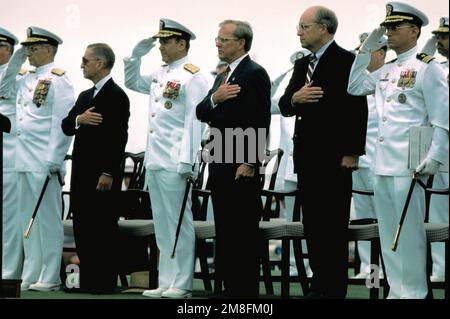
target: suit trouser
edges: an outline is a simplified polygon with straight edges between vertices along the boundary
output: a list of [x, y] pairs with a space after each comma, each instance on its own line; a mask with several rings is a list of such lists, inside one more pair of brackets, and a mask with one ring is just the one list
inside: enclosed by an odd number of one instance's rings
[[[353, 194], [353, 202], [355, 210], [355, 219], [376, 219], [374, 196], [357, 194]], [[369, 168], [361, 167], [356, 171], [354, 171], [352, 176], [353, 186], [354, 189], [369, 191], [373, 191], [373, 171]], [[361, 261], [360, 270], [361, 273], [371, 273], [370, 264], [370, 253], [371, 245], [369, 241], [358, 241], [358, 253]]]
[[[61, 220], [62, 201], [61, 200], [61, 188], [56, 175], [52, 175], [43, 198], [28, 239], [22, 239], [24, 258], [22, 277], [23, 283], [34, 283], [39, 282], [47, 284], [60, 284], [60, 272], [63, 243], [63, 228]], [[17, 172], [18, 188], [18, 213], [20, 214], [21, 234], [25, 233], [31, 217], [33, 213], [47, 175], [43, 173], [27, 172]], [[23, 254], [19, 250], [16, 254]]]
[[77, 254], [80, 260], [80, 287], [84, 289], [100, 289], [111, 290], [115, 288], [117, 280], [118, 266], [117, 259], [121, 257], [121, 247], [118, 240], [119, 234], [117, 219], [117, 207], [114, 205], [115, 193], [110, 192], [86, 191], [78, 193], [72, 189], [71, 204], [74, 208], [73, 217], [74, 236], [76, 245]]
[[[299, 187], [301, 193], [303, 220], [309, 256], [309, 260], [313, 276], [311, 289], [322, 294], [327, 298], [345, 298], [347, 290], [348, 266], [348, 229], [352, 184], [351, 171], [339, 168], [323, 168], [318, 172], [300, 172]], [[325, 185], [317, 186], [317, 181], [326, 181]]]
[[195, 247], [195, 233], [191, 208], [192, 207], [191, 192], [189, 195], [185, 210], [175, 254], [173, 260], [171, 257], [173, 246], [175, 241], [176, 231], [183, 199], [186, 187], [186, 181], [177, 173], [164, 170], [146, 170], [146, 183], [149, 188], [154, 223], [155, 223], [156, 242], [160, 252], [159, 259], [159, 288], [177, 288], [192, 291], [193, 282]]
[[403, 209], [411, 182], [411, 177], [381, 176], [376, 174], [374, 180], [375, 206], [379, 229], [381, 248], [386, 269], [386, 273], [390, 289], [388, 298], [396, 299], [398, 298], [421, 299], [425, 298], [427, 294], [426, 269], [426, 238], [424, 224], [425, 203], [424, 192], [420, 185], [415, 185], [399, 238], [396, 252], [391, 250], [391, 246]]
[[[441, 195], [435, 194], [431, 196], [429, 215], [429, 223], [449, 223], [449, 195]], [[436, 277], [443, 278], [445, 277], [445, 248], [444, 243], [431, 243], [432, 255], [432, 275]], [[449, 173], [439, 173], [434, 176], [433, 184], [433, 188], [440, 189], [444, 189], [449, 188]]]
[[247, 181], [235, 180], [235, 170], [233, 166], [222, 169], [210, 165], [210, 176], [216, 235], [216, 250], [215, 259], [217, 275], [223, 280], [226, 296], [234, 298], [256, 298], [259, 294], [259, 267], [258, 258], [261, 247], [259, 233], [259, 222], [261, 214], [261, 199], [259, 195], [259, 184], [256, 178]]
[[17, 173], [13, 172], [4, 172], [3, 175], [3, 253], [3, 279], [17, 279], [21, 278], [22, 271], [23, 255], [21, 252], [23, 243], [22, 242], [23, 234], [21, 231], [20, 215], [18, 209]]

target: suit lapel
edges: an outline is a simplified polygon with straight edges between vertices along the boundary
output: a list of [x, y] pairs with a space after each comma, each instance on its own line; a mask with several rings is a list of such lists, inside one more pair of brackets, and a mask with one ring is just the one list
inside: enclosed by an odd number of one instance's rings
[[333, 41], [325, 51], [321, 57], [314, 71], [313, 75], [312, 80], [319, 79], [321, 74], [326, 74], [326, 72], [322, 72], [322, 69], [327, 70], [327, 66], [332, 60], [336, 50], [337, 46], [336, 42]]
[[98, 100], [102, 98], [102, 97], [105, 93], [105, 92], [109, 91], [110, 87], [112, 87], [114, 84], [114, 82], [112, 78], [107, 81], [96, 95], [92, 100], [92, 104], [93, 103]]
[[246, 68], [247, 66], [251, 61], [250, 57], [247, 55], [238, 65], [235, 69], [231, 74], [228, 80], [228, 83], [232, 84], [236, 81], [235, 80], [239, 78], [241, 74]]

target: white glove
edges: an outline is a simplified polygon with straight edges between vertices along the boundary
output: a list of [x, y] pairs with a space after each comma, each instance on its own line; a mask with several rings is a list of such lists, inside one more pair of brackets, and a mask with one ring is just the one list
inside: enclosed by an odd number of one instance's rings
[[47, 175], [50, 176], [59, 172], [60, 172], [61, 168], [61, 166], [57, 164], [49, 162], [46, 163], [47, 171]]
[[148, 38], [146, 39], [144, 39], [137, 43], [137, 44], [134, 48], [132, 53], [132, 57], [141, 57], [145, 55], [150, 52], [150, 51], [155, 45], [156, 38]]
[[419, 175], [433, 175], [437, 173], [440, 165], [442, 164], [431, 158], [427, 157], [417, 166], [416, 171]]
[[380, 26], [372, 31], [368, 37], [366, 39], [361, 46], [360, 51], [360, 52], [365, 53], [370, 53], [375, 51], [380, 48], [379, 47], [379, 41], [381, 38], [385, 33], [386, 29], [384, 26]]
[[437, 39], [436, 35], [434, 35], [429, 39], [428, 39], [424, 47], [423, 47], [421, 52], [425, 53], [429, 55], [434, 56], [436, 51]]
[[192, 166], [191, 164], [183, 163], [179, 163], [177, 169], [177, 173], [184, 179], [193, 178], [193, 173]]
[[15, 63], [19, 65], [23, 65], [25, 62], [27, 58], [27, 56], [26, 51], [24, 46], [21, 46], [20, 48], [16, 50], [11, 58], [11, 62]]

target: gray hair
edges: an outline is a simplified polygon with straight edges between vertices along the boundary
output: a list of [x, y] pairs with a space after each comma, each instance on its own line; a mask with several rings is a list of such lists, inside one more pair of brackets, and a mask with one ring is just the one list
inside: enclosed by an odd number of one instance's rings
[[253, 39], [253, 32], [251, 26], [248, 22], [236, 20], [225, 20], [219, 24], [219, 28], [226, 24], [232, 24], [236, 26], [236, 29], [233, 35], [239, 39], [243, 39], [245, 40], [245, 44], [244, 48], [246, 52], [250, 51]]
[[110, 71], [113, 67], [115, 62], [115, 55], [113, 51], [110, 46], [104, 43], [95, 43], [87, 46], [87, 48], [91, 49], [93, 54], [97, 57], [103, 60], [106, 68]]
[[336, 14], [331, 10], [325, 7], [318, 7], [318, 9], [315, 15], [316, 22], [327, 26], [327, 31], [331, 34], [335, 34], [337, 30], [338, 24], [338, 20]]

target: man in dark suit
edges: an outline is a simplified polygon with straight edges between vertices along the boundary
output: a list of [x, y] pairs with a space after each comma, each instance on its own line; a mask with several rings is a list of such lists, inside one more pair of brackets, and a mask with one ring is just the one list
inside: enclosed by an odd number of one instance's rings
[[258, 223], [260, 218], [261, 204], [259, 193], [260, 186], [259, 173], [259, 164], [264, 148], [270, 122], [270, 80], [264, 68], [252, 61], [248, 55], [252, 42], [253, 34], [249, 23], [233, 20], [227, 20], [221, 23], [216, 42], [219, 58], [229, 64], [227, 70], [219, 75], [209, 93], [196, 109], [197, 117], [210, 125], [210, 141], [211, 157], [209, 173], [216, 230], [216, 263], [217, 271], [225, 286], [225, 297], [240, 298], [258, 297], [259, 270], [258, 265]]
[[358, 157], [364, 153], [367, 117], [367, 105], [365, 99], [349, 95], [347, 89], [348, 78], [354, 55], [338, 46], [333, 40], [338, 24], [336, 16], [332, 11], [324, 7], [316, 6], [307, 9], [301, 16], [297, 33], [304, 48], [310, 50], [312, 54], [296, 61], [293, 75], [284, 95], [280, 100], [279, 104], [282, 116], [297, 116], [294, 137], [294, 161], [295, 171], [298, 175], [302, 201], [303, 219], [313, 275], [310, 298], [345, 298], [347, 286], [348, 243], [347, 239], [352, 183], [351, 175], [358, 165]]
[[121, 187], [123, 169], [121, 165], [128, 136], [129, 100], [126, 94], [112, 79], [110, 73], [115, 61], [115, 54], [107, 44], [89, 44], [82, 60], [81, 67], [86, 78], [92, 81], [95, 85], [92, 89], [82, 92], [69, 114], [62, 122], [62, 128], [65, 134], [70, 136], [75, 135], [72, 157], [71, 199], [71, 206], [73, 213], [75, 241], [80, 262], [80, 288], [85, 291], [101, 293], [109, 293], [114, 291], [117, 278], [117, 267], [112, 258], [117, 255], [117, 245], [116, 241], [118, 234], [116, 199]]

